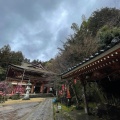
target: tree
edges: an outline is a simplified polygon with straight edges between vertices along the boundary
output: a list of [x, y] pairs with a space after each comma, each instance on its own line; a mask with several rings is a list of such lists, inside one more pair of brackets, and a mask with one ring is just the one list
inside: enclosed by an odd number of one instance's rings
[[5, 80], [6, 74], [6, 69], [8, 65], [8, 64], [12, 64], [21, 65], [22, 60], [23, 62], [24, 57], [21, 51], [16, 51], [18, 52], [12, 51], [11, 50], [11, 49], [9, 45], [7, 45], [3, 46], [0, 50], [0, 80]]
[[30, 63], [30, 59], [26, 58], [24, 58], [24, 62]]
[[8, 60], [10, 53], [11, 49], [9, 45], [6, 45], [0, 49], [0, 66], [2, 67], [6, 67], [6, 64]]
[[3, 46], [0, 50], [0, 66], [4, 68], [6, 68], [9, 63], [19, 65], [21, 65], [22, 60], [23, 62], [24, 57], [21, 51], [16, 51], [18, 52], [12, 51], [11, 50], [11, 49], [9, 45], [7, 45]]
[[97, 38], [99, 41], [100, 47], [104, 47], [109, 44], [110, 44], [113, 39], [115, 38], [116, 39], [120, 39], [120, 28], [115, 27], [111, 28], [107, 25], [104, 26], [99, 30], [97, 34]]
[[94, 11], [93, 13], [88, 20], [88, 24], [89, 22], [88, 27], [88, 28], [92, 35], [93, 36], [95, 37], [97, 33], [98, 30], [105, 25], [113, 26], [117, 26], [120, 27], [120, 10], [119, 10], [115, 8], [109, 8], [105, 7], [107, 8], [103, 8], [100, 10]]
[[41, 63], [41, 61], [37, 59], [38, 60], [32, 60], [34, 61], [30, 62], [34, 64]]
[[18, 52], [11, 51], [11, 56], [9, 58], [9, 63], [16, 64], [17, 65], [21, 65], [22, 60], [23, 62], [24, 57], [21, 51], [16, 51]]
[[[114, 37], [119, 37], [120, 31], [119, 33], [120, 19], [120, 10], [113, 8], [103, 8], [101, 9], [93, 12], [93, 13], [87, 20], [83, 14], [82, 19], [82, 23], [79, 27], [79, 25], [75, 23], [72, 24], [71, 29], [75, 32], [71, 35], [69, 35], [65, 43], [63, 43], [63, 47], [62, 48], [58, 48], [59, 50], [59, 54], [51, 61], [47, 61], [49, 62], [45, 65], [49, 65], [49, 69], [56, 71], [60, 73], [63, 71], [65, 71], [70, 68], [81, 62], [92, 54], [94, 53], [103, 46], [109, 44]], [[107, 26], [109, 27], [106, 27]]]

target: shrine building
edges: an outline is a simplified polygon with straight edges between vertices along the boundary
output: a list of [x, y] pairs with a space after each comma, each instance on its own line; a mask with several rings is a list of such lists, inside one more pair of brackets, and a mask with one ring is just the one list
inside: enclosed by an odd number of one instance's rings
[[[94, 82], [99, 83], [103, 86], [107, 93], [107, 97], [109, 104], [119, 106], [120, 104], [120, 40], [113, 39], [111, 43], [103, 49], [100, 50], [94, 54], [90, 56], [78, 64], [68, 69], [68, 70], [61, 74], [61, 80], [68, 81], [73, 80], [80, 80], [84, 88], [84, 94], [85, 92], [85, 87], [87, 83]], [[87, 101], [85, 96], [84, 95], [85, 111], [87, 113], [88, 113], [87, 106]]]
[[11, 94], [13, 94], [17, 92], [21, 93], [25, 93], [26, 83], [27, 85], [28, 81], [29, 79], [31, 84], [31, 89], [30, 93], [49, 93], [53, 88], [54, 82], [54, 78], [56, 75], [55, 73], [51, 72], [48, 71], [44, 69], [44, 68], [40, 63], [38, 64], [25, 63], [23, 62], [21, 66], [10, 64], [9, 64], [6, 75], [6, 81], [10, 82], [13, 86], [14, 89], [13, 90]]

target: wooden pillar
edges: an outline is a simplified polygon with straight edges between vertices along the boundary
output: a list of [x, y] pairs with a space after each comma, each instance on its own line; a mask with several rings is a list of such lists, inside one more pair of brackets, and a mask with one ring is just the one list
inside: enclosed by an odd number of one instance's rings
[[13, 89], [11, 93], [13, 96], [14, 92]]
[[41, 85], [40, 87], [40, 94], [41, 92]]
[[22, 77], [21, 84], [24, 79], [25, 70], [25, 68], [22, 75]]
[[49, 93], [50, 89], [51, 88], [47, 87], [47, 93]]
[[83, 88], [83, 93], [84, 105], [85, 113], [88, 114], [89, 114], [88, 107], [88, 103], [86, 97], [86, 88], [84, 80], [81, 80], [81, 81]]
[[43, 93], [44, 87], [44, 85], [43, 82], [40, 88], [40, 93]]
[[75, 95], [76, 101], [77, 102], [77, 106], [79, 106], [78, 95], [77, 97], [76, 91], [71, 83], [71, 87]]
[[32, 94], [34, 91], [34, 84], [35, 86], [34, 82], [32, 85], [31, 92]]
[[8, 74], [10, 69], [10, 65], [7, 69], [6, 75], [6, 79], [5, 80], [7, 81]]

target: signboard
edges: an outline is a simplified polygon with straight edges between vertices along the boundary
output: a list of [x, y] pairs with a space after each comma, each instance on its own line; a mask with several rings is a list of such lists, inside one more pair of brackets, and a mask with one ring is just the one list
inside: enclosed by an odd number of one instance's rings
[[62, 107], [60, 106], [58, 106], [58, 109], [62, 109]]

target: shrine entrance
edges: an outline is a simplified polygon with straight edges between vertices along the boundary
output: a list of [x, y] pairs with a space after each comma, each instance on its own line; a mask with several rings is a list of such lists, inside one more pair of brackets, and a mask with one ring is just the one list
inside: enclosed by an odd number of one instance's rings
[[35, 86], [34, 93], [40, 93], [40, 87], [39, 86]]
[[47, 93], [47, 87], [44, 87], [43, 93]]

